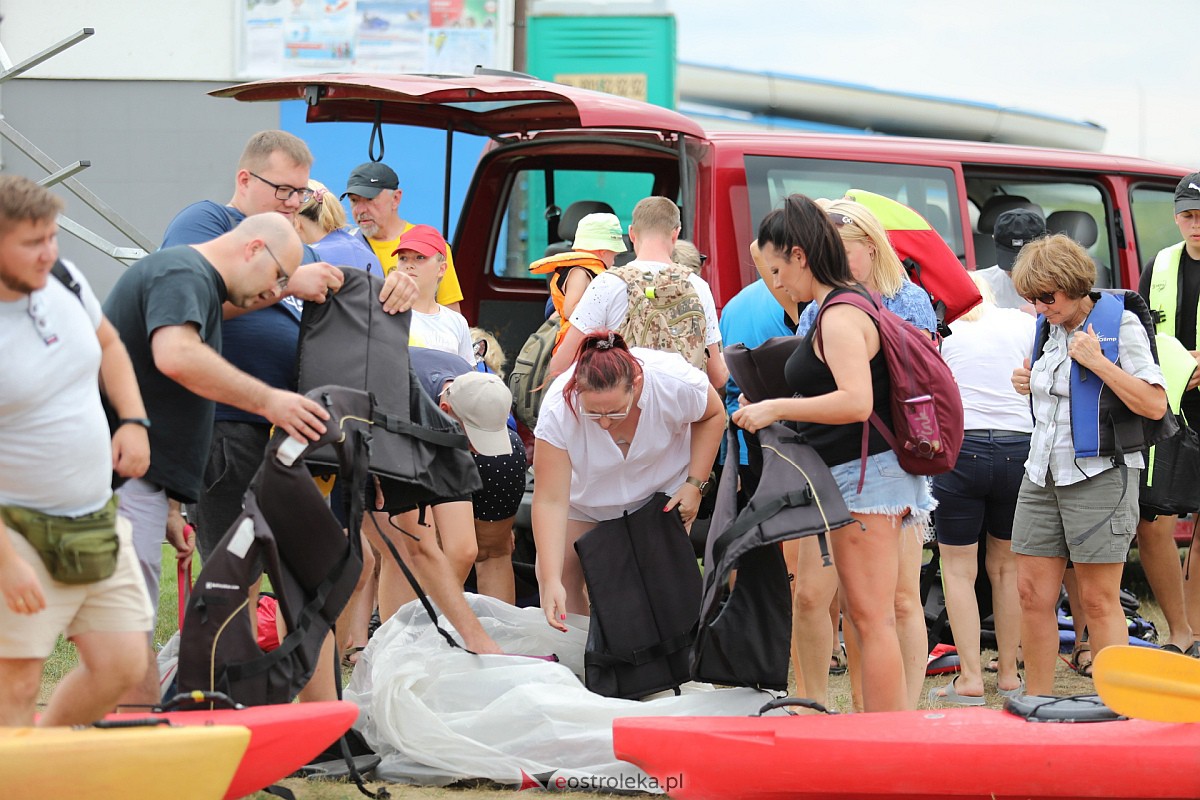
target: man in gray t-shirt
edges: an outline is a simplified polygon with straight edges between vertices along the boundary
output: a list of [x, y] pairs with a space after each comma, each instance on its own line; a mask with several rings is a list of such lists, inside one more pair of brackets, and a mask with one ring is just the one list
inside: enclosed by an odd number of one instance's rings
[[1016, 292], [1011, 279], [1011, 272], [1019, 251], [1028, 242], [1046, 235], [1047, 231], [1044, 218], [1039, 212], [1026, 209], [1012, 209], [1001, 214], [996, 221], [993, 234], [998, 265], [977, 271], [979, 275], [992, 289], [998, 307], [1005, 308], [1024, 309], [1030, 304]]

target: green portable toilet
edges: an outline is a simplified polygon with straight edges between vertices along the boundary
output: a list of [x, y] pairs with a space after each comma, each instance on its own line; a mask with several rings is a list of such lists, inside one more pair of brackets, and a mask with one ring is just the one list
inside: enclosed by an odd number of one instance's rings
[[[544, 0], [531, 3], [527, 24], [526, 63], [524, 71], [539, 78], [623, 96], [674, 109], [676, 105], [676, 29], [674, 16], [667, 11], [665, 0], [616, 0], [604, 4], [564, 0]], [[610, 172], [602, 176], [592, 171], [557, 172], [554, 177], [554, 204], [565, 210], [574, 201], [604, 197], [612, 206], [627, 231], [633, 205], [650, 191], [643, 175], [626, 181]], [[545, 186], [536, 184], [527, 187], [530, 210], [547, 207]], [[544, 226], [533, 224], [528, 232], [535, 253], [545, 238]]]

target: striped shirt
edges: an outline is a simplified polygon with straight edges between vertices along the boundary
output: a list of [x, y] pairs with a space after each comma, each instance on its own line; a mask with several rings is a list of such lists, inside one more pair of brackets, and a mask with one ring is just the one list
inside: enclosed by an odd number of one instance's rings
[[[1057, 486], [1074, 484], [1114, 467], [1113, 456], [1075, 457], [1071, 431], [1070, 410], [1070, 374], [1072, 361], [1068, 354], [1068, 335], [1061, 325], [1050, 325], [1046, 347], [1033, 365], [1030, 383], [1033, 400], [1034, 424], [1029, 457], [1025, 466], [1027, 476], [1033, 483], [1045, 487], [1048, 470]], [[1160, 367], [1155, 363], [1146, 331], [1136, 316], [1131, 311], [1123, 311], [1118, 337], [1118, 364], [1126, 372], [1153, 385], [1166, 387]], [[1131, 468], [1144, 468], [1144, 459], [1141, 452], [1124, 454], [1126, 465]]]

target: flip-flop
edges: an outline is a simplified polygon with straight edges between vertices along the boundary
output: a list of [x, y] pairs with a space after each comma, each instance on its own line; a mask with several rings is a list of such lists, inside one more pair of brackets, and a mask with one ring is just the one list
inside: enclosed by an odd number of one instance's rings
[[1019, 685], [1012, 689], [1001, 689], [997, 688], [997, 693], [998, 695], [1006, 698], [1013, 699], [1023, 696], [1025, 692], [1025, 683], [1022, 675], [1019, 679]]
[[978, 706], [984, 706], [986, 702], [983, 696], [972, 696], [960, 695], [955, 688], [957, 676], [944, 687], [935, 687], [929, 690], [927, 697], [929, 706], [934, 706], [940, 703], [950, 703], [956, 705], [973, 707]]

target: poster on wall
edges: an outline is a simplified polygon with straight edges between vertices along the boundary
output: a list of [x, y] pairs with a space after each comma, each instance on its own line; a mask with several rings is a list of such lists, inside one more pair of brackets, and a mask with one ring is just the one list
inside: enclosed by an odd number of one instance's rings
[[469, 73], [478, 65], [491, 68], [510, 68], [511, 43], [498, 39], [502, 30], [507, 30], [507, 12], [511, 11], [511, 0], [236, 0], [240, 36], [237, 71], [240, 78], [264, 78], [320, 72], [422, 72], [446, 74]]

